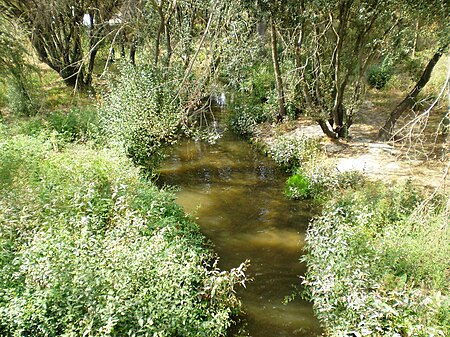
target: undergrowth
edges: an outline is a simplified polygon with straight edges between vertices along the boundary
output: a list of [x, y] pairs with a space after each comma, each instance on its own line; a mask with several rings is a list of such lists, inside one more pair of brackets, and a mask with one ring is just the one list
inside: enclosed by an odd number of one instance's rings
[[245, 282], [244, 265], [230, 271], [221, 271], [216, 267], [214, 254], [204, 247], [206, 243], [196, 224], [191, 221], [174, 202], [172, 195], [155, 187], [152, 183], [142, 178], [137, 168], [118, 151], [92, 147], [79, 141], [85, 133], [72, 125], [70, 114], [50, 117], [46, 124], [64, 146], [55, 147], [54, 139], [45, 132], [18, 134], [3, 126], [0, 131], [0, 336], [224, 336], [232, 318], [239, 311], [239, 302], [234, 293], [234, 285]]
[[389, 188], [380, 183], [366, 183], [364, 187], [335, 195], [324, 207], [322, 214], [313, 220], [307, 232], [307, 254], [303, 259], [308, 264], [308, 271], [303, 281], [314, 307], [317, 316], [324, 326], [327, 336], [450, 336], [449, 266], [448, 262], [450, 233], [448, 227], [448, 212], [445, 208], [446, 198], [437, 198], [424, 204], [420, 195], [410, 184]]

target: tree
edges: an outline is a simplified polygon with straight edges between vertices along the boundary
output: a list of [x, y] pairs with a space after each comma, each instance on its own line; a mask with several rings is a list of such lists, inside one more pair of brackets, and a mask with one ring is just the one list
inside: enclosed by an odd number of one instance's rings
[[286, 2], [275, 0], [257, 0], [256, 2], [245, 0], [242, 3], [244, 8], [251, 12], [263, 22], [268, 22], [270, 33], [270, 49], [272, 61], [272, 65], [274, 73], [274, 77], [276, 85], [278, 110], [276, 114], [276, 120], [281, 121], [286, 115], [286, 110], [285, 91], [283, 81], [283, 77], [280, 64], [281, 63], [278, 49], [279, 49], [278, 37], [279, 33], [277, 27], [279, 26], [284, 10], [286, 7]]
[[286, 107], [284, 95], [284, 90], [280, 68], [279, 61], [278, 53], [277, 34], [273, 16], [270, 20], [271, 44], [271, 48], [273, 65], [274, 71], [277, 87], [277, 97], [279, 109], [277, 116], [277, 120], [280, 121], [286, 114]]
[[37, 106], [36, 92], [36, 88], [33, 81], [33, 77], [36, 73], [36, 68], [29, 64], [26, 60], [29, 56], [26, 39], [23, 33], [4, 13], [0, 13], [0, 48], [2, 51], [0, 54], [0, 83], [7, 87], [9, 92], [7, 99], [7, 104], [12, 112], [23, 115], [30, 115], [36, 112]]
[[390, 114], [388, 119], [383, 126], [379, 131], [378, 136], [379, 139], [385, 141], [391, 138], [396, 123], [399, 118], [404, 112], [413, 107], [414, 104], [417, 97], [421, 91], [428, 82], [431, 76], [431, 74], [435, 66], [443, 54], [447, 47], [448, 46], [442, 46], [435, 52], [433, 56], [429, 61], [424, 70], [420, 78], [413, 88], [406, 96], [396, 107]]
[[[85, 1], [77, 0], [56, 0], [46, 1], [16, 0], [4, 0], [0, 5], [0, 10], [12, 17], [23, 27], [30, 32], [30, 40], [40, 59], [58, 73], [67, 85], [75, 87], [87, 86], [91, 84], [93, 67], [98, 49], [106, 34], [109, 20], [115, 15], [120, 3], [119, 0], [102, 1], [98, 0]], [[84, 51], [86, 44], [88, 51]]]
[[[450, 24], [447, 19], [450, 8], [450, 3], [438, 0], [420, 1], [405, 0], [404, 3], [406, 9], [410, 15], [410, 20], [416, 22], [415, 35], [413, 41], [413, 48], [410, 54], [414, 55], [417, 47], [417, 39], [420, 34], [426, 34], [429, 36], [433, 36], [432, 41], [439, 46], [433, 53], [433, 55], [429, 60], [416, 84], [401, 102], [395, 108], [390, 114], [384, 125], [380, 129], [378, 135], [379, 139], [385, 141], [392, 137], [397, 120], [407, 111], [413, 107], [419, 94], [430, 79], [432, 71], [439, 60], [446, 52], [450, 44]], [[417, 28], [419, 20], [424, 24], [426, 24], [427, 28], [422, 28], [419, 32]]]
[[393, 12], [392, 1], [360, 0], [340, 0], [336, 1], [301, 1], [301, 22], [290, 28], [291, 38], [290, 49], [295, 61], [298, 78], [299, 93], [302, 97], [303, 110], [315, 118], [326, 135], [333, 138], [346, 137], [365, 91], [364, 76], [369, 65], [375, 58], [380, 56], [379, 51], [386, 46], [389, 36], [399, 28], [400, 16]]

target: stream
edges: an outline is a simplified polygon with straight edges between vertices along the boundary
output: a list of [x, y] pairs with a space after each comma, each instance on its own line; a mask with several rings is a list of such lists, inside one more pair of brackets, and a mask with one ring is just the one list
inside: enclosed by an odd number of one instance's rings
[[187, 140], [177, 144], [159, 170], [159, 184], [178, 186], [177, 202], [188, 213], [193, 215], [205, 236], [212, 241], [220, 258], [219, 267], [228, 270], [238, 266], [248, 258], [251, 264], [246, 273], [254, 280], [247, 283], [247, 288], [238, 288], [238, 294], [243, 302], [245, 327], [250, 337], [304, 336], [311, 337], [319, 335], [321, 331], [318, 321], [314, 316], [311, 304], [298, 298], [287, 304], [283, 304], [284, 299], [294, 291], [293, 285], [300, 285], [299, 275], [305, 273], [305, 265], [298, 263], [304, 240], [304, 234], [311, 216], [310, 209], [306, 203], [287, 200], [282, 193], [287, 175], [276, 167], [272, 161], [259, 153], [244, 141], [226, 132], [215, 145]]

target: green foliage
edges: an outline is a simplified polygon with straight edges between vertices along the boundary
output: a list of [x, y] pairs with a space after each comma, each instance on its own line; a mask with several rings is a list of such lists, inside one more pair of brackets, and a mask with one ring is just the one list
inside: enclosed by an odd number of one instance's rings
[[308, 177], [300, 173], [297, 173], [288, 178], [286, 184], [285, 193], [289, 198], [294, 199], [305, 199], [309, 197], [311, 192], [310, 183]]
[[448, 257], [450, 253], [449, 244], [448, 216], [443, 207], [445, 197], [424, 208], [419, 205], [420, 198], [410, 184], [398, 187], [386, 187], [379, 183], [371, 183], [360, 189], [341, 193], [326, 205], [322, 214], [313, 221], [307, 233], [307, 247], [308, 253], [304, 259], [308, 265], [308, 271], [303, 281], [314, 303], [316, 314], [323, 323], [328, 336], [343, 336], [347, 335], [364, 336], [447, 336], [450, 332], [448, 309], [449, 301]]
[[50, 130], [58, 132], [64, 139], [70, 142], [77, 140], [85, 140], [99, 137], [98, 132], [98, 117], [97, 110], [92, 107], [79, 107], [77, 108], [72, 108], [67, 112], [59, 111], [51, 113], [46, 119]]
[[339, 191], [349, 189], [353, 189], [363, 185], [365, 180], [362, 174], [356, 171], [342, 172], [336, 171], [331, 165], [325, 165], [320, 154], [320, 145], [318, 140], [310, 137], [302, 136], [301, 137], [284, 135], [276, 138], [272, 145], [268, 150], [268, 154], [273, 158], [278, 165], [293, 173], [293, 175], [286, 181], [285, 193], [288, 198], [295, 199], [312, 199], [318, 203], [323, 203], [331, 196], [329, 190]]
[[325, 203], [328, 199], [333, 197], [329, 190], [341, 192], [350, 189], [356, 189], [363, 186], [365, 182], [365, 178], [360, 172], [354, 171], [340, 172], [335, 170], [330, 166], [324, 165], [319, 155], [310, 159], [299, 168], [295, 170], [293, 175], [289, 178], [286, 184], [285, 194], [288, 198], [295, 199], [312, 199], [318, 204]]
[[288, 170], [293, 170], [302, 166], [306, 162], [315, 158], [318, 153], [320, 148], [317, 140], [306, 136], [297, 137], [281, 136], [277, 137], [268, 151], [269, 154], [277, 164]]
[[382, 251], [382, 263], [389, 267], [391, 276], [395, 278], [403, 277], [409, 282], [413, 284], [423, 284], [430, 289], [444, 289], [448, 288], [449, 267], [448, 263], [449, 249], [447, 249], [450, 238], [449, 230], [444, 226], [448, 220], [448, 215], [441, 210], [439, 205], [428, 205], [425, 210], [418, 210], [418, 213], [414, 213], [407, 221], [388, 225], [383, 236], [378, 244], [378, 248]]
[[6, 104], [12, 113], [21, 116], [31, 116], [36, 114], [40, 108], [41, 98], [40, 87], [39, 80], [33, 72], [24, 68], [22, 69], [18, 69], [12, 70], [12, 75], [6, 83]]
[[204, 239], [196, 226], [173, 201], [172, 195], [158, 189], [140, 177], [137, 169], [121, 155], [111, 150], [92, 150], [83, 145], [69, 145], [64, 152], [53, 152], [51, 142], [43, 142], [35, 137], [20, 135], [0, 140], [0, 333], [4, 336], [199, 336], [224, 336], [230, 323], [230, 318], [240, 306], [232, 290], [236, 283], [244, 282], [244, 265], [229, 272], [221, 271], [216, 268], [212, 254], [203, 247]]
[[371, 86], [379, 90], [385, 88], [387, 84], [392, 77], [393, 76], [393, 72], [392, 67], [384, 63], [380, 65], [374, 66], [368, 71], [367, 80], [370, 86]]
[[257, 125], [264, 122], [272, 121], [272, 115], [267, 113], [260, 105], [236, 105], [232, 110], [228, 116], [228, 120], [227, 122], [232, 131], [237, 134], [246, 137], [250, 137], [255, 135]]
[[241, 82], [238, 91], [243, 93], [247, 95], [247, 99], [251, 99], [254, 103], [258, 104], [264, 103], [268, 98], [268, 94], [271, 90], [275, 88], [273, 69], [263, 64], [265, 63], [257, 63], [252, 67], [248, 70], [249, 74], [245, 81]]
[[67, 111], [57, 111], [46, 114], [40, 114], [35, 116], [15, 119], [10, 125], [9, 132], [11, 134], [32, 136], [50, 142], [54, 149], [62, 149], [71, 142], [84, 143], [89, 142], [97, 145], [101, 144], [102, 140], [99, 133], [97, 109], [88, 106], [86, 107], [74, 107]]
[[26, 58], [29, 57], [27, 49], [26, 40], [23, 33], [16, 25], [6, 18], [5, 14], [0, 12], [0, 47], [2, 51], [0, 58], [0, 86], [3, 87], [0, 91], [0, 102], [5, 106], [15, 115], [24, 116], [34, 115], [40, 107], [41, 100], [40, 85], [39, 79], [37, 75], [37, 69], [29, 64]]
[[105, 100], [99, 111], [101, 127], [106, 139], [111, 142], [115, 142], [123, 146], [127, 153], [132, 159], [135, 164], [148, 168], [156, 164], [162, 158], [161, 146], [174, 142], [182, 119], [182, 112], [178, 100], [174, 96], [176, 90], [174, 82], [170, 80], [168, 72], [163, 76], [160, 71], [150, 66], [142, 66], [134, 67], [125, 63], [120, 69], [120, 73], [117, 79], [109, 83], [109, 93], [105, 96]]

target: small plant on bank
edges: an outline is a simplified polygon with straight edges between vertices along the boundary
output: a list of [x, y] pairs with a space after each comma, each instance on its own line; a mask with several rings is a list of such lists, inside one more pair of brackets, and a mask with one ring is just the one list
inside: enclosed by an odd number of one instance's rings
[[274, 140], [274, 144], [268, 150], [269, 155], [273, 158], [276, 163], [287, 170], [291, 171], [303, 166], [307, 162], [315, 158], [319, 152], [319, 142], [315, 139], [304, 136], [299, 137], [281, 136]]
[[302, 167], [295, 170], [293, 175], [288, 179], [286, 184], [285, 193], [288, 198], [301, 200], [306, 199], [313, 199], [316, 203], [320, 204], [333, 197], [333, 192], [340, 192], [350, 189], [356, 189], [364, 186], [366, 180], [362, 173], [356, 171], [340, 172], [336, 170], [330, 165], [325, 165], [319, 156], [318, 156], [304, 163]]
[[274, 159], [277, 164], [294, 174], [286, 181], [285, 193], [288, 198], [295, 199], [313, 199], [319, 203], [323, 202], [331, 196], [329, 191], [340, 191], [351, 188], [356, 188], [363, 185], [365, 180], [362, 174], [354, 171], [348, 172], [339, 172], [330, 165], [326, 165], [320, 153], [320, 145], [318, 140], [304, 136], [299, 137], [281, 136], [276, 138], [273, 144], [268, 151], [269, 155]]
[[288, 178], [285, 189], [285, 193], [288, 198], [295, 199], [306, 199], [310, 197], [311, 193], [310, 181], [309, 181], [308, 177], [300, 172], [295, 174]]

